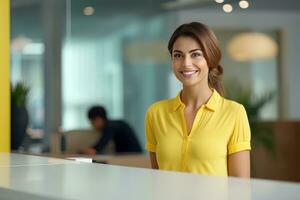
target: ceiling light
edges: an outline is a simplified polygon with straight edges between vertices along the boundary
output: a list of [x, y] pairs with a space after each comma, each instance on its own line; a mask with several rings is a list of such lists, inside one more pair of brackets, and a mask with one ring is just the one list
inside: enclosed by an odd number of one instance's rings
[[83, 10], [83, 14], [87, 16], [93, 15], [95, 11], [95, 9], [93, 7], [89, 6], [85, 7]]
[[223, 3], [225, 1], [223, 0], [215, 0], [215, 2], [219, 3]]
[[248, 1], [244, 0], [243, 0], [239, 2], [239, 6], [243, 9], [245, 9], [249, 7], [249, 5]]
[[226, 4], [222, 6], [224, 7], [223, 8], [224, 12], [228, 13], [232, 12], [233, 9], [231, 5], [230, 4]]
[[229, 42], [227, 46], [227, 50], [229, 54], [234, 60], [239, 61], [244, 61], [259, 60], [268, 59], [272, 58], [277, 55], [278, 51], [278, 46], [274, 39], [270, 37], [270, 36], [263, 33], [255, 32], [244, 32], [246, 33], [241, 33], [233, 37]]

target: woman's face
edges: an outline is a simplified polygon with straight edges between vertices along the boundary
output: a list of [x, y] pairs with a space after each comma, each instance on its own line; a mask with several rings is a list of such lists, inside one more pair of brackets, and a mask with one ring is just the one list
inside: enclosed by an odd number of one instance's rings
[[178, 80], [181, 81], [184, 86], [194, 86], [198, 84], [208, 84], [208, 74], [209, 68], [207, 64], [206, 60], [200, 46], [196, 40], [191, 37], [186, 37], [180, 36], [175, 42], [173, 46], [172, 57], [172, 65], [173, 71]]

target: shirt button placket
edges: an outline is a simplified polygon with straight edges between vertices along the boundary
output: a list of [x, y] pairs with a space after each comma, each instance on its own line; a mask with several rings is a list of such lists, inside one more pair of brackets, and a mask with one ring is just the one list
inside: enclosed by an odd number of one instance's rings
[[188, 144], [190, 140], [191, 139], [187, 136], [184, 136], [183, 141], [182, 157], [182, 170], [185, 171], [187, 166], [187, 156], [188, 158], [187, 152], [188, 148]]

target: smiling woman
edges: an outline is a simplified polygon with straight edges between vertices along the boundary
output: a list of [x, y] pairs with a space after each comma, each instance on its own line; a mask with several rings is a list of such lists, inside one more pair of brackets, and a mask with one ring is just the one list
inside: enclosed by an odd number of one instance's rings
[[0, 37], [0, 72], [1, 76], [0, 83], [0, 100], [1, 98], [0, 105], [0, 152], [8, 152], [10, 149], [10, 144], [9, 140], [10, 136], [10, 116], [9, 111], [10, 113], [9, 94], [9, 0], [2, 0], [0, 8], [0, 22], [1, 26]]
[[172, 58], [172, 68], [175, 75], [182, 84], [182, 90], [175, 98], [157, 102], [150, 106], [146, 115], [146, 148], [150, 153], [152, 167], [158, 169], [178, 171], [212, 175], [250, 177], [250, 161], [249, 150], [251, 149], [250, 140], [250, 130], [246, 112], [243, 106], [236, 102], [228, 100], [223, 97], [223, 88], [221, 80], [223, 72], [223, 68], [219, 64], [221, 57], [221, 52], [219, 48], [217, 39], [212, 31], [206, 25], [196, 22], [184, 24], [177, 28], [169, 41], [168, 48]]

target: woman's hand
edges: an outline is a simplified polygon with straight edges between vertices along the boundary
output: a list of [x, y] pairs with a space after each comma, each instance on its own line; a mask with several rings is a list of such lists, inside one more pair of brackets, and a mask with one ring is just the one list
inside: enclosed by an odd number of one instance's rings
[[151, 165], [152, 169], [159, 169], [158, 164], [156, 158], [156, 153], [154, 152], [150, 152], [150, 157]]

